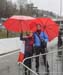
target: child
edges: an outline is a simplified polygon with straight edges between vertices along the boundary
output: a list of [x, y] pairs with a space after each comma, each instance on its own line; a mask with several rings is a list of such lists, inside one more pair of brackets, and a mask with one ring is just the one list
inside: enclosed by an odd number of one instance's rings
[[[22, 34], [21, 33], [20, 40], [24, 40], [25, 42], [25, 58], [29, 57], [33, 55], [33, 49], [32, 51], [33, 47], [33, 40], [32, 33], [30, 33], [25, 36]], [[24, 64], [30, 68], [31, 68], [31, 59], [26, 59], [28, 60], [25, 60]], [[28, 71], [28, 74], [27, 73], [27, 68], [25, 68], [25, 75], [26, 75], [30, 75], [30, 71]]]

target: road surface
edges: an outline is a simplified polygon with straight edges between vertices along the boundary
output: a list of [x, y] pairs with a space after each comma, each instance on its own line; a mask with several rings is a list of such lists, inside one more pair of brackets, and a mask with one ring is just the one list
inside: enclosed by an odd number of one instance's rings
[[[16, 38], [12, 39], [14, 38], [10, 38], [8, 39], [4, 39], [2, 40], [1, 38], [0, 42], [0, 75], [23, 75], [24, 69], [23, 70], [22, 65], [20, 65], [20, 69], [17, 62], [18, 56], [18, 54], [19, 50], [15, 51], [14, 51], [15, 50], [19, 48], [18, 42], [19, 43], [20, 43], [19, 40], [19, 38]], [[62, 68], [62, 60], [61, 62], [60, 58], [57, 57], [57, 52], [55, 52], [47, 55], [47, 59], [49, 64], [50, 75], [59, 75], [63, 75], [63, 74], [61, 74]], [[48, 46], [48, 52], [55, 51], [57, 51], [56, 43], [57, 45], [56, 41], [57, 42], [57, 40], [55, 41], [50, 43]], [[40, 68], [39, 69], [40, 75], [45, 75], [44, 71], [45, 73], [45, 68], [43, 62], [42, 57], [40, 57], [40, 62], [39, 60], [40, 64]], [[32, 70], [35, 71], [35, 59], [33, 59], [32, 64]], [[13, 51], [15, 52], [10, 53], [2, 56], [1, 55], [2, 54], [7, 53]], [[57, 73], [58, 72], [60, 73]]]
[[[4, 57], [0, 56], [0, 75], [24, 75], [22, 73], [24, 69], [22, 70], [20, 69], [19, 71], [19, 67], [17, 63], [18, 53], [18, 51], [15, 52], [7, 55], [8, 56], [2, 56]], [[57, 73], [57, 72], [61, 72], [62, 70], [61, 71], [62, 66], [61, 68], [62, 65], [60, 64], [62, 64], [60, 60], [58, 60], [57, 55], [57, 51], [56, 53], [47, 55], [47, 58], [49, 63], [50, 75], [61, 75], [61, 73]], [[42, 60], [41, 59], [43, 57], [40, 57], [40, 61], [39, 60], [40, 64], [40, 68], [39, 72], [40, 70], [40, 75], [46, 75], [42, 73], [45, 72], [45, 68]], [[36, 71], [35, 70], [35, 59], [33, 59], [32, 64], [32, 70]], [[54, 51], [56, 51], [58, 49], [55, 47], [51, 49], [49, 49], [49, 52], [53, 50]], [[54, 73], [55, 74], [52, 73], [53, 71]], [[22, 66], [21, 67], [22, 69]]]

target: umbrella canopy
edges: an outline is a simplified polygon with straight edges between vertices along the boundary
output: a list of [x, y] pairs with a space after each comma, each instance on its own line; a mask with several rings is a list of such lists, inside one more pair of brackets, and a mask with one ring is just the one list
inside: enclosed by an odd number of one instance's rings
[[48, 36], [49, 40], [50, 41], [56, 37], [58, 36], [59, 26], [59, 25], [55, 23], [52, 19], [48, 18], [39, 18], [35, 19], [33, 22], [32, 20], [30, 27], [31, 25], [30, 29], [33, 29], [31, 30], [35, 32], [36, 30], [36, 25], [39, 24], [41, 25], [41, 30], [45, 32]]
[[25, 32], [30, 31], [29, 26], [30, 21], [34, 19], [33, 17], [27, 16], [23, 16], [17, 15], [19, 16], [13, 16], [7, 19], [3, 24], [6, 28], [8, 30], [14, 32]]

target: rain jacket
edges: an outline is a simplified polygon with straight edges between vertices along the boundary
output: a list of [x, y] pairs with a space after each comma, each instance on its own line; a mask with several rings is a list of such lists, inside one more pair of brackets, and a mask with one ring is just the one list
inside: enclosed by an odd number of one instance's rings
[[[39, 46], [37, 47], [41, 46], [41, 42], [36, 32], [33, 34], [34, 38], [34, 46]], [[48, 37], [44, 32], [40, 32], [39, 36], [40, 36], [41, 39], [45, 40], [45, 42], [48, 42]]]
[[26, 41], [25, 42], [25, 57], [28, 57], [33, 55], [33, 37], [29, 37], [29, 35], [27, 38], [23, 38], [21, 34], [20, 36], [20, 40]]

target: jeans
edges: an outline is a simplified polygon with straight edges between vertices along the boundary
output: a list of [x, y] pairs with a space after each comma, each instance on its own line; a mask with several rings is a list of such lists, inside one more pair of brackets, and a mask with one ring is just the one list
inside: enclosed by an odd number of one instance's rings
[[[31, 58], [26, 60], [25, 59], [24, 64], [31, 69]], [[32, 56], [32, 50], [28, 51], [25, 50], [25, 58]], [[29, 70], [27, 74], [27, 68], [25, 68], [25, 75], [30, 75], [30, 71]]]

